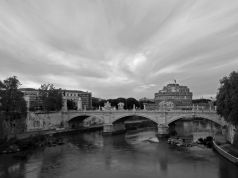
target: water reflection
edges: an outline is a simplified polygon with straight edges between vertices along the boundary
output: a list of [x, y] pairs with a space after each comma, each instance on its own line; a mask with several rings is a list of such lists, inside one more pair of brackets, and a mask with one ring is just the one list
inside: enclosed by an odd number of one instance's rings
[[226, 177], [233, 178], [237, 178], [237, 173], [238, 167], [233, 164], [234, 163], [228, 162], [226, 162], [228, 161], [224, 159], [226, 158], [221, 157], [223, 156], [218, 155], [220, 159], [219, 160], [219, 178], [228, 178]]
[[147, 177], [152, 178], [159, 177], [168, 178], [173, 177], [180, 178], [201, 178], [199, 177], [208, 178], [238, 178], [238, 171], [237, 167], [219, 156], [210, 149], [202, 149], [194, 148], [187, 150], [179, 150], [162, 141], [158, 143], [151, 143], [145, 140], [156, 135], [152, 129], [139, 132], [129, 132], [124, 135], [111, 136], [103, 137], [101, 132], [96, 132], [66, 136], [64, 138], [67, 143], [64, 145], [53, 147], [49, 147], [44, 150], [37, 151], [31, 154], [27, 160], [23, 161], [14, 159], [11, 155], [0, 155], [0, 177], [7, 178], [51, 178], [60, 177], [64, 178], [81, 177], [85, 178], [100, 177], [107, 178], [112, 177], [119, 178]]

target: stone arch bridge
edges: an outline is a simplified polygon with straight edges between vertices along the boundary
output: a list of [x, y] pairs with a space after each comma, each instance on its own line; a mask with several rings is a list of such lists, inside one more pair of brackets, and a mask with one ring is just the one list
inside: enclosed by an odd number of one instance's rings
[[[34, 113], [34, 117], [43, 118], [48, 118], [49, 122], [51, 122], [55, 126], [62, 122], [67, 129], [69, 121], [78, 117], [82, 116], [86, 116], [90, 117], [93, 116], [102, 120], [104, 124], [103, 125], [103, 133], [112, 133], [124, 128], [120, 127], [115, 127], [116, 121], [120, 122], [120, 119], [124, 118], [128, 116], [140, 116], [148, 119], [158, 124], [158, 134], [166, 134], [168, 129], [168, 125], [173, 122], [180, 119], [186, 119], [203, 118], [222, 126], [226, 124], [224, 120], [219, 116], [217, 115], [216, 111], [208, 111], [192, 110], [187, 111], [181, 110], [161, 111], [155, 110], [151, 111], [143, 110], [116, 110], [104, 111], [87, 110], [83, 111], [65, 111], [50, 113]], [[31, 119], [31, 115], [27, 118]]]

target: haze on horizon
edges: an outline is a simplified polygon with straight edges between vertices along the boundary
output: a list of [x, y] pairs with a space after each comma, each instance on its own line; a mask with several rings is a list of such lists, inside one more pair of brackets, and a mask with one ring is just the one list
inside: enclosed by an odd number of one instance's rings
[[42, 83], [53, 83], [56, 87], [83, 90], [92, 92], [94, 96], [103, 98], [132, 97], [140, 98], [145, 96], [150, 98], [166, 84], [172, 82], [176, 79], [179, 84], [188, 86], [193, 93], [195, 97], [206, 97], [215, 95], [221, 78], [238, 68], [238, 0], [218, 0], [214, 1], [200, 0], [82, 0], [69, 1], [65, 0], [43, 0], [39, 1], [23, 0], [0, 0], [0, 81], [15, 74], [22, 83], [22, 87], [28, 87], [39, 88]]

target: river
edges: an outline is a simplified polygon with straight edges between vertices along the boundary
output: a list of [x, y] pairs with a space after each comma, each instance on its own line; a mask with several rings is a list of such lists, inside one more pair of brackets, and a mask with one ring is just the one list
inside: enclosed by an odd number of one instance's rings
[[41, 150], [37, 150], [30, 154], [26, 160], [18, 160], [10, 155], [0, 155], [0, 177], [3, 178], [89, 178], [150, 178], [156, 178], [160, 177], [165, 178], [238, 178], [238, 167], [229, 162], [212, 150], [203, 148], [179, 149], [167, 144], [165, 140], [158, 143], [150, 143], [144, 139], [155, 136], [155, 131], [151, 130], [145, 130], [140, 132], [130, 132], [124, 135], [110, 136], [102, 136], [102, 132], [98, 131], [89, 133], [81, 133], [64, 136], [65, 144], [53, 147], [47, 147]]

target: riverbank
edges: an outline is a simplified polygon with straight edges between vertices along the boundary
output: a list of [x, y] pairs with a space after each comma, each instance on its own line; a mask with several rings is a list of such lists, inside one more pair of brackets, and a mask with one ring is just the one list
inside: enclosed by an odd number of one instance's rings
[[21, 134], [17, 134], [16, 137], [16, 139], [20, 140], [40, 135], [50, 135], [61, 134], [73, 132], [84, 132], [93, 130], [102, 129], [103, 127], [102, 125], [98, 125], [96, 126], [84, 127], [76, 129], [66, 129], [62, 128], [46, 130], [41, 130], [26, 132]]
[[20, 152], [30, 150], [41, 147], [45, 147], [46, 145], [50, 146], [53, 145], [62, 144], [62, 139], [58, 138], [56, 140], [53, 136], [65, 135], [67, 134], [79, 132], [86, 132], [91, 131], [100, 130], [104, 127], [100, 125], [101, 126], [95, 126], [87, 127], [76, 129], [61, 129], [43, 130], [27, 132], [20, 134], [16, 134], [15, 137], [1, 143], [0, 144], [0, 154], [6, 154]]

